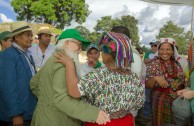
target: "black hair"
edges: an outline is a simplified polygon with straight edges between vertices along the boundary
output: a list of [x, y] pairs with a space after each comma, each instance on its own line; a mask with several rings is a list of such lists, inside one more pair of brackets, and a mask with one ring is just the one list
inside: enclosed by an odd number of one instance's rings
[[129, 39], [131, 38], [130, 33], [128, 28], [124, 26], [114, 26], [111, 30], [111, 32], [121, 33], [126, 35]]
[[39, 40], [40, 38], [41, 40], [41, 35], [43, 34], [39, 34], [37, 35]]
[[178, 46], [175, 46], [178, 52], [179, 47], [178, 49]]
[[[143, 49], [141, 47], [137, 47], [136, 49], [141, 55], [143, 53]], [[142, 53], [140, 52], [142, 49]]]

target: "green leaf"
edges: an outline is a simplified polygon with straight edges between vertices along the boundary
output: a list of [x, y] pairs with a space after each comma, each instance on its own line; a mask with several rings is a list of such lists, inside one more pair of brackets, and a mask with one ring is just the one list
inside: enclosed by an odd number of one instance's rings
[[84, 22], [85, 22], [86, 18], [90, 13], [88, 5], [82, 0], [12, 0], [11, 3], [11, 4], [13, 7], [15, 12], [18, 14], [17, 19], [27, 21], [39, 23], [47, 23], [52, 25], [58, 28], [63, 29], [64, 29], [64, 26], [68, 26], [72, 20], [75, 20], [80, 24]]

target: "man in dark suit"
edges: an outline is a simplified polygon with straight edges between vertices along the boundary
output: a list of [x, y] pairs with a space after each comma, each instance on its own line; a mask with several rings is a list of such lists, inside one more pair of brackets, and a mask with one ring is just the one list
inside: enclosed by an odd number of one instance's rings
[[29, 126], [31, 121], [33, 112], [37, 101], [33, 94], [32, 94], [30, 90], [29, 85], [30, 80], [35, 73], [34, 62], [30, 53], [28, 50], [29, 47], [31, 47], [32, 39], [33, 36], [32, 31], [27, 22], [26, 22], [20, 21], [22, 22], [17, 22], [13, 24], [12, 25], [11, 27], [12, 33], [8, 36], [13, 37], [14, 42], [12, 46], [4, 51], [0, 54], [0, 109], [0, 120], [5, 122], [10, 126]]

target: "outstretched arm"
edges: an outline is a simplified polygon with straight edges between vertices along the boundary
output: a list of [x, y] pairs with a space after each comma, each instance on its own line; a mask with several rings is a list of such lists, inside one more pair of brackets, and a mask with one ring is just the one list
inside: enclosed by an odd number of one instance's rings
[[61, 66], [60, 68], [55, 69], [55, 72], [53, 76], [52, 87], [53, 85], [54, 93], [53, 102], [57, 109], [71, 117], [74, 118], [84, 121], [91, 122], [95, 122], [99, 124], [106, 124], [106, 122], [110, 121], [109, 117], [104, 111], [100, 110], [96, 107], [86, 103], [84, 101], [70, 97], [68, 92], [67, 92], [64, 75], [65, 73], [65, 68]]
[[188, 88], [181, 90], [177, 91], [177, 93], [178, 95], [187, 99], [191, 99], [194, 98], [194, 91], [189, 88]]

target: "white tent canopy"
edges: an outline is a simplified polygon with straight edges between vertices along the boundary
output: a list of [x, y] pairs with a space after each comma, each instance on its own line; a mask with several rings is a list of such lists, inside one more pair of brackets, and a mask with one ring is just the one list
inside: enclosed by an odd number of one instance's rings
[[[190, 31], [194, 32], [192, 30], [193, 25], [192, 25], [193, 23], [194, 13], [194, 0], [140, 0], [143, 1], [152, 3], [163, 4], [174, 5], [178, 5], [182, 6], [180, 5], [184, 6], [183, 5], [191, 6], [193, 7], [192, 9], [191, 22], [191, 27]], [[192, 48], [189, 48], [189, 50], [191, 49], [192, 54], [191, 53], [191, 58], [192, 56], [190, 63], [191, 61], [191, 68], [194, 67], [194, 47], [193, 34], [191, 34], [190, 37], [190, 47]]]
[[[139, 0], [142, 1], [153, 3], [162, 4], [173, 5], [177, 5], [184, 6], [182, 5], [192, 6], [193, 7], [192, 11], [191, 20], [191, 27], [190, 31], [192, 31], [193, 24], [194, 12], [194, 0]], [[193, 40], [192, 37], [193, 39], [193, 34], [192, 33], [190, 38], [192, 43], [193, 41], [193, 46], [194, 44]]]
[[187, 5], [191, 6], [194, 4], [192, 4], [194, 0], [140, 0], [143, 1], [148, 2], [161, 4], [165, 4], [178, 5]]

